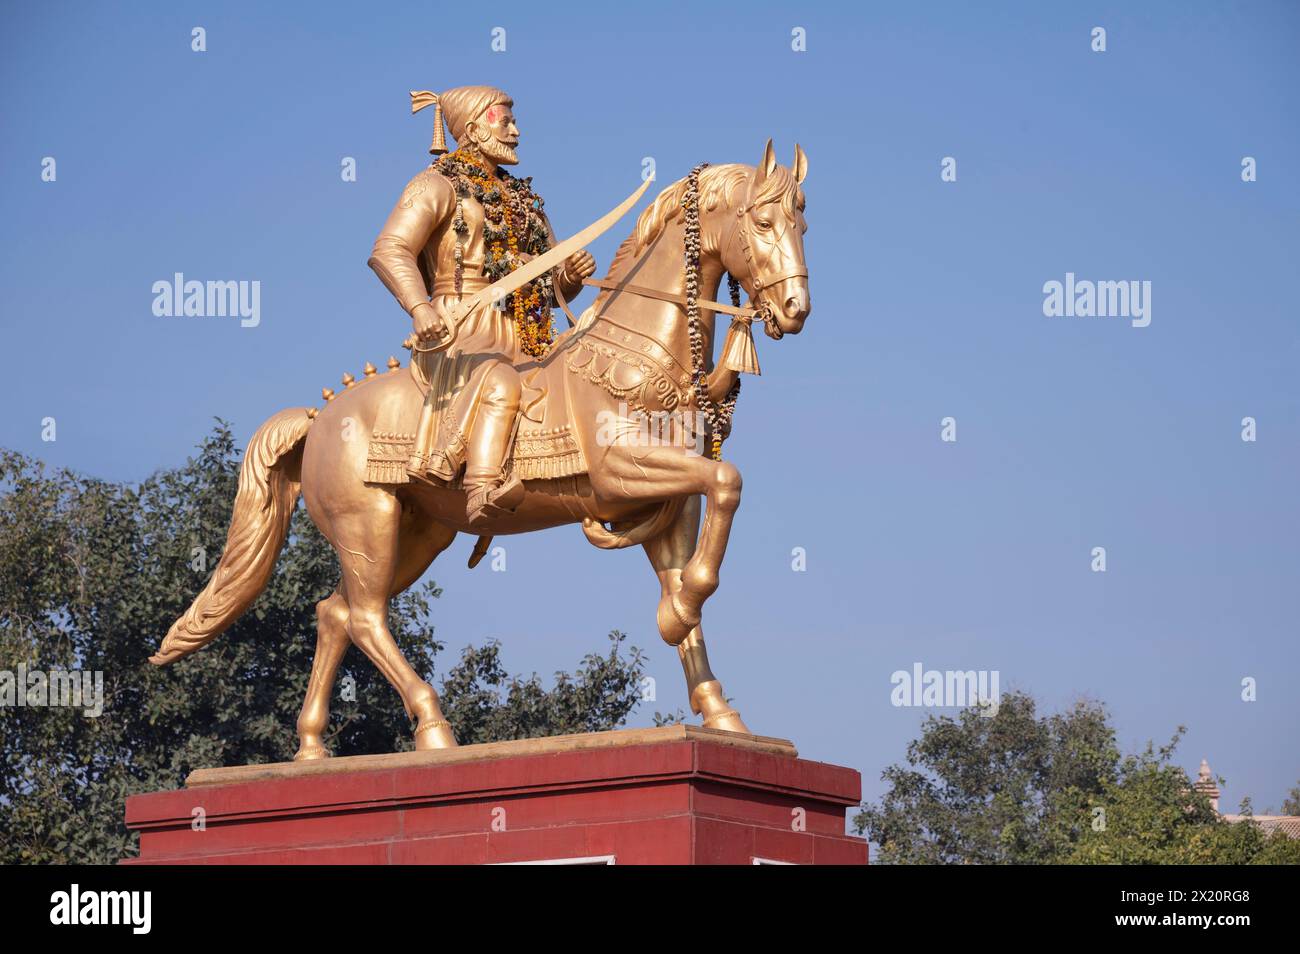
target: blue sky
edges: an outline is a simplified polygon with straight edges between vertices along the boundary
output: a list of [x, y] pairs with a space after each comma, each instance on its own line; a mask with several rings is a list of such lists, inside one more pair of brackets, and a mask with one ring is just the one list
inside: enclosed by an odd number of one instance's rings
[[[1300, 776], [1297, 623], [1300, 438], [1295, 264], [1299, 251], [1297, 8], [1283, 3], [775, 5], [535, 5], [333, 4], [47, 3], [6, 6], [0, 36], [0, 201], [4, 207], [0, 344], [8, 380], [0, 443], [105, 478], [134, 480], [180, 462], [220, 415], [244, 438], [279, 407], [317, 402], [321, 387], [399, 350], [410, 323], [365, 265], [372, 241], [404, 184], [425, 163], [432, 116], [409, 116], [407, 91], [485, 82], [511, 90], [523, 135], [521, 158], [562, 236], [590, 222], [636, 186], [643, 156], [654, 156], [664, 185], [701, 160], [756, 162], [769, 135], [787, 164], [798, 140], [809, 154], [807, 251], [814, 309], [802, 336], [758, 342], [764, 377], [746, 381], [726, 455], [745, 473], [745, 494], [719, 591], [704, 611], [713, 664], [753, 731], [794, 739], [804, 756], [859, 767], [868, 798], [880, 795], [879, 771], [902, 756], [927, 710], [892, 707], [890, 674], [908, 668], [999, 670], [1002, 688], [1028, 689], [1050, 710], [1085, 695], [1106, 702], [1128, 748], [1190, 728], [1179, 757], [1193, 771], [1203, 756], [1227, 779], [1224, 802], [1276, 806]], [[657, 585], [642, 552], [597, 552], [575, 527], [507, 540], [507, 572], [464, 569], [471, 539], [460, 540], [430, 572], [446, 590], [434, 613], [450, 649], [498, 637], [513, 671], [569, 669], [616, 627], [647, 651], [659, 698], [633, 721], [686, 705], [678, 661], [653, 628]], [[152, 284], [178, 272], [197, 279], [261, 281], [261, 323], [154, 317]], [[1043, 284], [1070, 272], [1082, 279], [1151, 281], [1152, 323], [1043, 316]], [[631, 217], [592, 248], [603, 270]], [[207, 29], [207, 53], [190, 51], [192, 27]], [[940, 441], [940, 419], [957, 419], [957, 442]], [[1256, 157], [1258, 182], [1241, 181], [1242, 157]], [[1107, 548], [1107, 572], [1091, 572], [1093, 547]], [[940, 181], [944, 156], [957, 159], [957, 182]], [[357, 182], [341, 181], [342, 157], [356, 158]], [[1240, 440], [1244, 416], [1257, 419], [1258, 441]], [[1094, 26], [1107, 29], [1107, 52], [1091, 51]], [[42, 418], [57, 419], [57, 441], [41, 441]], [[491, 51], [491, 29], [506, 28], [506, 52]], [[807, 571], [791, 571], [792, 548], [807, 550]], [[1241, 701], [1245, 677], [1258, 680], [1258, 701]], [[40, 181], [45, 156], [57, 160], [57, 181]], [[791, 51], [793, 28], [806, 29], [807, 52]]]

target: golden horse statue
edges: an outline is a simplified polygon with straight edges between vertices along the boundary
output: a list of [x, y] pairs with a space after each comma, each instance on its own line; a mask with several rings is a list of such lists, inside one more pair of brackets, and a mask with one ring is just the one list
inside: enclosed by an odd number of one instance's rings
[[[703, 603], [715, 592], [743, 482], [736, 466], [699, 451], [698, 430], [688, 423], [663, 429], [669, 439], [643, 440], [645, 420], [700, 415], [701, 405], [734, 397], [738, 371], [725, 365], [712, 368], [714, 312], [707, 310], [726, 272], [745, 289], [772, 339], [800, 332], [811, 307], [803, 248], [805, 155], [797, 146], [793, 167], [778, 165], [769, 140], [760, 164], [711, 166], [666, 188], [639, 216], [634, 233], [620, 246], [594, 305], [539, 358], [518, 370], [547, 394], [546, 427], [520, 428], [515, 450], [530, 440], [581, 463], [559, 476], [525, 479], [526, 496], [515, 511], [471, 532], [513, 535], [577, 522], [599, 547], [643, 546], [662, 586], [656, 621], [663, 640], [679, 650], [691, 706], [709, 728], [749, 732], [710, 668], [700, 624]], [[389, 600], [415, 583], [465, 526], [465, 491], [410, 481], [393, 486], [366, 480], [369, 444], [353, 435], [371, 433], [381, 410], [399, 403], [416, 415], [423, 399], [411, 376], [389, 360], [390, 372], [351, 382], [319, 412], [302, 406], [279, 411], [259, 427], [246, 448], [225, 550], [208, 584], [170, 630], [150, 663], [166, 665], [208, 644], [248, 608], [270, 579], [300, 492], [310, 517], [337, 552], [342, 574], [336, 591], [317, 605], [318, 641], [306, 698], [297, 724], [299, 760], [328, 757], [323, 740], [338, 666], [350, 641], [365, 653], [397, 690], [412, 720], [417, 750], [457, 745], [434, 690], [403, 657], [386, 625]], [[483, 555], [488, 537], [481, 536], [470, 565]], [[687, 300], [698, 303], [691, 323]]]

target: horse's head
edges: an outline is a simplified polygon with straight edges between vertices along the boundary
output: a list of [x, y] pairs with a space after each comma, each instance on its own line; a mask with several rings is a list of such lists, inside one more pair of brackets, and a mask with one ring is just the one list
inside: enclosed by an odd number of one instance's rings
[[801, 331], [810, 309], [808, 273], [804, 256], [803, 235], [807, 228], [804, 216], [804, 195], [800, 186], [807, 173], [807, 157], [797, 144], [793, 166], [789, 168], [778, 165], [770, 138], [761, 161], [751, 174], [743, 203], [735, 209], [736, 223], [734, 239], [724, 250], [724, 265], [741, 283], [756, 306], [769, 309], [772, 319], [766, 326], [767, 333], [774, 339]]

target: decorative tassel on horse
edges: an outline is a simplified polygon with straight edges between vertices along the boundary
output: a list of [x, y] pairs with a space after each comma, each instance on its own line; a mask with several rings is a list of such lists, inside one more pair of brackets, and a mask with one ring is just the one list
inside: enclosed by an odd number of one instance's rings
[[761, 375], [755, 344], [753, 339], [750, 319], [738, 317], [731, 321], [720, 362], [722, 368], [736, 372], [757, 375]]

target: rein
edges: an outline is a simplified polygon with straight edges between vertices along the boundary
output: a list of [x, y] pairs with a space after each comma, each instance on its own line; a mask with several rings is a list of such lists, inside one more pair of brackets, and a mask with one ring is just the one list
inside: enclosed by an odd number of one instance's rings
[[[685, 296], [643, 286], [603, 279], [583, 279], [583, 284], [600, 289], [615, 292], [625, 292], [648, 298], [684, 306], [688, 303]], [[759, 316], [759, 310], [752, 307], [741, 307], [736, 303], [729, 305], [710, 300], [702, 300], [698, 303], [707, 310], [727, 314], [750, 321]]]

